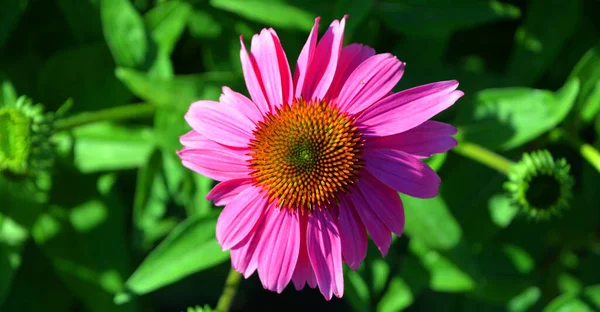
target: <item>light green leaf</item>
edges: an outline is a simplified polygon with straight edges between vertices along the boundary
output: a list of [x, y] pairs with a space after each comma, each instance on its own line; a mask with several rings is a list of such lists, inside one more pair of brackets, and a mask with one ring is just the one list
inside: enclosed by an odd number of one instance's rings
[[216, 216], [190, 217], [175, 228], [160, 245], [156, 247], [140, 265], [127, 281], [126, 285], [130, 293], [138, 295], [146, 294], [159, 288], [175, 282], [189, 275], [214, 266], [225, 261], [229, 258], [229, 252], [223, 252], [215, 238]]
[[502, 19], [515, 19], [520, 16], [520, 12], [517, 7], [498, 1], [482, 1], [460, 0], [456, 1], [434, 0], [422, 1], [424, 0], [417, 0], [395, 1], [388, 0], [379, 2], [377, 6], [379, 16], [383, 19], [387, 26], [396, 31], [404, 34], [417, 35], [428, 35], [438, 33], [442, 30], [448, 32], [453, 32], [457, 30], [468, 28]]
[[29, 236], [27, 230], [9, 218], [0, 215], [0, 297], [0, 308], [10, 290], [14, 275], [19, 268], [22, 261], [21, 254], [23, 246]]
[[531, 286], [518, 295], [513, 298], [507, 303], [507, 307], [508, 311], [513, 312], [523, 312], [529, 310], [541, 297], [541, 290], [537, 287]]
[[275, 27], [288, 28], [294, 28], [309, 31], [313, 26], [315, 18], [313, 14], [280, 0], [211, 0], [210, 3], [213, 7], [231, 12], [253, 21]]
[[574, 294], [565, 294], [558, 297], [553, 300], [544, 308], [543, 312], [571, 312], [575, 311], [580, 312], [594, 312], [591, 308]]
[[212, 16], [204, 11], [200, 11], [196, 10], [189, 16], [188, 21], [188, 25], [191, 35], [197, 38], [215, 38], [219, 36], [222, 31], [222, 27], [220, 23]]
[[511, 199], [504, 194], [496, 194], [489, 199], [488, 203], [488, 207], [492, 221], [498, 226], [502, 228], [506, 228], [511, 223], [513, 219], [517, 214], [519, 210], [517, 206], [512, 203]]
[[15, 104], [17, 99], [17, 95], [13, 85], [12, 84], [8, 79], [4, 79], [0, 78], [0, 107], [11, 105]]
[[525, 88], [514, 88], [486, 89], [476, 94], [476, 101], [474, 109], [467, 112], [471, 116], [462, 119], [458, 122], [466, 124], [460, 129], [466, 140], [493, 149], [509, 150], [520, 146], [536, 138], [557, 125], [565, 118], [573, 106], [579, 90], [579, 82], [576, 78], [567, 82], [561, 89], [555, 92]]
[[117, 64], [123, 66], [135, 68], [144, 65], [147, 61], [148, 47], [149, 43], [143, 19], [129, 0], [101, 0], [100, 7], [102, 25], [104, 37]]
[[184, 31], [188, 18], [193, 8], [187, 3], [179, 1], [168, 1], [160, 4], [144, 15], [145, 21], [152, 33], [152, 37], [158, 46], [160, 50], [168, 55], [170, 55], [174, 48], [176, 43]]
[[394, 276], [391, 280], [386, 291], [381, 298], [377, 306], [377, 312], [390, 312], [401, 311], [411, 305], [414, 299], [411, 289], [403, 279], [398, 276]]
[[442, 198], [438, 197], [424, 200], [403, 195], [401, 195], [404, 204], [406, 224], [405, 229], [410, 237], [418, 239], [431, 248], [444, 250], [450, 249], [458, 244], [461, 238], [462, 232], [459, 225], [452, 215]]
[[587, 123], [591, 122], [595, 116], [600, 110], [600, 42], [598, 44], [585, 53], [574, 68], [569, 77], [572, 78], [578, 78], [581, 82], [581, 88], [575, 108], [579, 109], [579, 114], [582, 120]]
[[583, 292], [585, 297], [586, 297], [595, 305], [597, 309], [600, 309], [600, 284], [596, 285], [585, 287], [585, 288]]
[[153, 138], [153, 133], [148, 128], [129, 128], [108, 123], [97, 123], [76, 128], [73, 132], [75, 138], [74, 151], [74, 160], [75, 166], [85, 173], [98, 171], [130, 169], [139, 167], [146, 163], [155, 146]]
[[346, 293], [344, 299], [350, 304], [354, 311], [368, 311], [370, 303], [370, 293], [369, 288], [367, 284], [363, 278], [358, 272], [350, 270], [346, 270], [344, 281]]

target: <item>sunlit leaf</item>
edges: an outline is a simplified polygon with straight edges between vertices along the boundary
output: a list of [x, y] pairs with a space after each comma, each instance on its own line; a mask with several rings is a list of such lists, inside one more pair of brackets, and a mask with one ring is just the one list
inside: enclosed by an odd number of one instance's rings
[[600, 110], [600, 43], [599, 43], [584, 54], [573, 70], [570, 75], [571, 79], [577, 77], [581, 82], [580, 92], [576, 103], [575, 108], [579, 109], [579, 115], [584, 122], [591, 122], [596, 115]]
[[117, 64], [121, 66], [132, 67], [138, 67], [148, 62], [147, 57], [149, 41], [142, 16], [131, 3], [130, 0], [101, 0], [100, 4], [101, 18], [104, 37], [108, 45]]
[[286, 28], [295, 28], [309, 31], [313, 25], [315, 18], [312, 13], [307, 12], [300, 8], [296, 7], [281, 0], [211, 0], [210, 3], [213, 7], [235, 13], [245, 18], [272, 26]]
[[180, 1], [169, 1], [159, 5], [144, 15], [145, 21], [152, 33], [152, 37], [161, 50], [168, 55], [170, 55], [177, 41], [184, 31], [188, 18], [193, 8], [187, 3]]

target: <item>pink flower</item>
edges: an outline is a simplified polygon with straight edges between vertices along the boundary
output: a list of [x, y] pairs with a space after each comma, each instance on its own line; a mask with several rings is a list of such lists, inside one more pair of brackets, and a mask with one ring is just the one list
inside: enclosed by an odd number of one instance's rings
[[449, 150], [458, 143], [451, 137], [457, 131], [451, 125], [428, 120], [450, 106], [463, 95], [456, 81], [437, 82], [396, 93], [391, 90], [401, 78], [406, 65], [391, 54], [376, 54], [373, 48], [359, 44], [343, 45], [345, 18], [335, 20], [317, 44], [319, 17], [299, 57], [292, 77], [287, 58], [275, 30], [264, 29], [252, 38], [250, 54], [242, 41], [241, 58], [245, 80], [251, 99], [226, 87], [219, 101], [199, 101], [192, 104], [185, 118], [193, 130], [180, 138], [184, 148], [178, 153], [186, 167], [220, 182], [206, 197], [224, 208], [217, 222], [216, 236], [223, 250], [231, 250], [232, 266], [247, 278], [257, 270], [264, 288], [281, 293], [291, 280], [299, 291], [307, 282], [310, 287], [318, 287], [328, 301], [333, 295], [341, 297], [344, 291], [342, 261], [355, 270], [365, 258], [368, 232], [383, 256], [388, 252], [393, 232], [400, 237], [404, 226], [403, 206], [397, 191], [419, 198], [437, 197], [440, 177], [420, 159]]

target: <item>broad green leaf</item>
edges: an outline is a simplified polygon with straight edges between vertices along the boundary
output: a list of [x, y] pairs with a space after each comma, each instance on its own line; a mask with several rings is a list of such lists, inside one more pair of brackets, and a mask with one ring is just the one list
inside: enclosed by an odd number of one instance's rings
[[294, 28], [309, 31], [313, 26], [315, 17], [311, 13], [280, 0], [210, 0], [210, 3], [213, 7], [231, 12], [253, 21], [275, 27], [288, 28]]
[[22, 259], [22, 248], [28, 237], [27, 230], [10, 219], [0, 215], [1, 220], [0, 221], [0, 307], [1, 307], [10, 290], [14, 275], [21, 265]]
[[582, 120], [587, 123], [591, 122], [595, 116], [600, 110], [600, 43], [599, 43], [588, 51], [587, 51], [574, 68], [570, 75], [570, 78], [578, 78], [581, 82], [580, 92], [575, 106], [578, 110]]
[[223, 251], [214, 237], [216, 222], [216, 216], [190, 217], [175, 228], [144, 260], [127, 281], [126, 285], [129, 293], [140, 295], [151, 292], [159, 288], [175, 282], [189, 275], [214, 266], [225, 261], [229, 258], [229, 253]]
[[21, 15], [25, 10], [28, 4], [28, 0], [4, 0], [0, 2], [0, 47], [4, 47], [4, 44], [9, 37], [12, 31], [17, 24]]
[[157, 77], [151, 77], [142, 72], [123, 68], [118, 68], [116, 72], [118, 78], [126, 84], [133, 93], [141, 98], [160, 106], [181, 111], [187, 111], [190, 104], [198, 100], [217, 99], [221, 93], [221, 87], [225, 85], [239, 84], [238, 77], [234, 74], [223, 72], [212, 72], [193, 75], [177, 76], [172, 79], [168, 79]]
[[75, 138], [74, 149], [74, 160], [75, 166], [84, 173], [109, 170], [117, 170], [137, 168], [145, 164], [155, 147], [153, 138], [153, 134], [148, 128], [129, 128], [108, 123], [98, 123], [76, 128], [73, 132]]
[[96, 110], [126, 104], [132, 96], [125, 86], [114, 75], [114, 62], [104, 44], [95, 43], [78, 46], [61, 51], [52, 56], [41, 69], [38, 80], [40, 96], [39, 101], [52, 107], [57, 107], [71, 97], [74, 102], [73, 111], [79, 111]]
[[492, 221], [498, 226], [502, 228], [506, 228], [511, 223], [513, 219], [517, 214], [519, 210], [517, 206], [513, 204], [512, 200], [504, 194], [496, 194], [490, 198], [488, 203], [488, 207]]
[[197, 38], [215, 38], [219, 36], [222, 31], [222, 27], [218, 20], [206, 12], [197, 10], [195, 10], [190, 15], [188, 19], [188, 26], [191, 35]]
[[121, 66], [136, 68], [144, 65], [148, 61], [147, 56], [149, 49], [149, 42], [144, 23], [143, 18], [129, 0], [101, 0], [100, 5], [101, 18], [104, 37], [117, 64]]
[[461, 238], [461, 230], [460, 226], [454, 218], [441, 197], [425, 200], [402, 195], [404, 206], [406, 223], [405, 230], [411, 238], [418, 239], [431, 248], [438, 249], [450, 249], [458, 244]]
[[474, 109], [466, 113], [471, 116], [463, 115], [459, 122], [465, 125], [461, 129], [465, 140], [479, 144], [492, 149], [509, 150], [520, 146], [536, 138], [557, 125], [565, 118], [573, 106], [579, 90], [579, 82], [576, 78], [567, 82], [561, 89], [555, 92], [520, 87], [483, 90], [476, 94], [476, 101]]
[[176, 43], [184, 31], [188, 18], [192, 10], [190, 5], [181, 1], [171, 1], [162, 3], [145, 14], [145, 21], [152, 33], [152, 37], [162, 52], [170, 55], [174, 48]]
[[571, 312], [575, 311], [580, 312], [594, 312], [591, 308], [574, 294], [565, 294], [558, 297], [553, 300], [544, 308], [543, 312]]
[[100, 17], [99, 0], [58, 0], [58, 5], [69, 26], [71, 32], [78, 42], [91, 42], [93, 41], [102, 40], [102, 27]]
[[[575, 30], [582, 13], [582, 0], [565, 1], [561, 0], [533, 0], [529, 3], [524, 23], [517, 31], [515, 37], [515, 43], [513, 47], [513, 52], [508, 65], [507, 73], [514, 83], [521, 85], [531, 85], [543, 74], [545, 70], [557, 64], [557, 57], [561, 49], [566, 43]], [[552, 19], [548, 16], [560, 16], [560, 19]]]
[[378, 3], [377, 8], [378, 15], [382, 18], [389, 28], [400, 33], [414, 35], [428, 35], [437, 33], [443, 31], [451, 33], [457, 30], [468, 28], [502, 19], [515, 19], [520, 16], [520, 12], [517, 7], [498, 1], [482, 1], [460, 0], [456, 1], [434, 0], [408, 0], [404, 1], [386, 0]]
[[400, 311], [410, 306], [414, 299], [411, 289], [403, 279], [398, 276], [394, 276], [391, 280], [386, 291], [379, 301], [377, 305], [377, 312], [388, 312]]

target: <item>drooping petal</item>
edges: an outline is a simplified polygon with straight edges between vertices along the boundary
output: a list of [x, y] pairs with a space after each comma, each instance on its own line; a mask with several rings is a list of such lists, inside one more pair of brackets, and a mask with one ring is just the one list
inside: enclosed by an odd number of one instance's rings
[[213, 201], [216, 206], [223, 206], [229, 204], [237, 195], [243, 191], [252, 184], [252, 179], [246, 177], [245, 178], [226, 180], [217, 184], [207, 195], [206, 198], [208, 200]]
[[247, 50], [243, 41], [243, 37], [240, 35], [240, 43], [241, 45], [240, 56], [245, 82], [249, 93], [253, 101], [264, 115], [270, 110], [262, 83], [262, 79], [254, 56], [250, 55]]
[[441, 181], [437, 173], [419, 159], [405, 152], [397, 150], [371, 149], [367, 149], [364, 154], [366, 164], [365, 168], [376, 178], [394, 190], [401, 192], [414, 197], [423, 198], [431, 198], [437, 196], [439, 187]]
[[335, 103], [344, 84], [355, 69], [364, 61], [375, 54], [375, 50], [373, 48], [354, 43], [342, 48], [342, 50], [334, 78], [325, 98]]
[[321, 292], [327, 300], [330, 300], [333, 294], [338, 298], [342, 296], [344, 290], [342, 264], [341, 246], [339, 232], [336, 222], [327, 209], [323, 209], [319, 211], [315, 210], [308, 216], [307, 235], [307, 248], [310, 261], [315, 271], [316, 278]]
[[391, 231], [387, 227], [380, 219], [374, 211], [369, 202], [365, 198], [360, 189], [356, 189], [348, 195], [347, 201], [351, 202], [371, 237], [383, 256], [387, 255], [392, 240]]
[[281, 293], [290, 281], [294, 272], [298, 258], [300, 247], [300, 223], [297, 214], [286, 209], [280, 209], [273, 207], [267, 211], [265, 229], [262, 235], [259, 254], [258, 269], [259, 276], [264, 288]]
[[342, 47], [346, 16], [340, 21], [334, 20], [327, 31], [318, 43], [314, 54], [310, 64], [307, 76], [308, 78], [304, 83], [302, 95], [304, 99], [311, 100], [323, 99], [325, 96], [333, 80], [336, 70]]
[[183, 146], [191, 148], [200, 148], [209, 142], [208, 144], [212, 143], [217, 144], [217, 143], [203, 136], [196, 131], [194, 130], [190, 130], [190, 131], [180, 136], [180, 142]]
[[[214, 180], [221, 181], [232, 179], [245, 178], [249, 176], [250, 170], [246, 161], [249, 157], [244, 150], [237, 150], [221, 145], [217, 147], [191, 148], [185, 147], [177, 153], [181, 159], [184, 166], [196, 172], [209, 177]], [[219, 144], [212, 142], [216, 145]]]
[[401, 236], [404, 229], [405, 219], [404, 211], [402, 202], [397, 192], [387, 186], [367, 172], [366, 172], [361, 176], [361, 180], [358, 185], [363, 195], [372, 209], [382, 222], [394, 233], [398, 236]]
[[338, 220], [342, 253], [346, 262], [352, 270], [356, 270], [365, 258], [367, 250], [367, 244], [368, 242], [365, 227], [357, 213], [351, 202], [343, 198], [340, 203]]
[[252, 136], [255, 125], [252, 120], [237, 110], [230, 106], [211, 101], [199, 101], [192, 104], [185, 116], [185, 119], [192, 128], [202, 135], [220, 144], [236, 147], [247, 147]]
[[262, 82], [263, 89], [270, 108], [273, 109], [281, 105], [284, 101], [291, 101], [292, 81], [289, 67], [285, 53], [274, 30], [263, 29], [259, 35], [253, 35], [251, 47], [251, 55], [255, 58]]
[[407, 131], [389, 136], [370, 138], [367, 142], [369, 148], [394, 149], [403, 151], [420, 158], [427, 158], [434, 154], [443, 153], [449, 150], [457, 145], [457, 141], [451, 136], [457, 133], [456, 128], [451, 125], [445, 123], [429, 120]]
[[223, 92], [220, 98], [219, 102], [232, 107], [239, 112], [246, 116], [255, 123], [262, 120], [262, 113], [257, 105], [245, 96], [242, 94], [234, 91], [228, 87], [223, 87], [222, 90]]
[[464, 95], [462, 91], [455, 90], [458, 86], [458, 82], [454, 80], [434, 83], [416, 87], [393, 94], [383, 99], [369, 107], [358, 117], [357, 122], [362, 126], [366, 128], [364, 135], [367, 137], [376, 136], [386, 136], [400, 133], [413, 128], [421, 124], [453, 104]]
[[250, 277], [256, 270], [258, 265], [258, 258], [259, 254], [258, 249], [264, 229], [265, 219], [266, 212], [261, 215], [254, 228], [244, 239], [233, 247], [230, 252], [231, 256], [232, 267], [246, 278]]
[[359, 113], [379, 100], [389, 93], [401, 78], [404, 71], [405, 64], [389, 53], [385, 53], [372, 56], [360, 64], [352, 73], [348, 78], [341, 90], [338, 100], [338, 106], [343, 110], [352, 114]]
[[316, 277], [313, 269], [308, 255], [306, 237], [306, 233], [308, 218], [305, 214], [300, 216], [300, 239], [301, 237], [299, 255], [295, 270], [292, 277], [292, 280], [296, 289], [299, 290], [303, 289], [306, 282], [311, 288], [315, 288], [317, 284]]
[[263, 195], [258, 187], [253, 186], [249, 186], [231, 201], [223, 210], [219, 216], [217, 223], [216, 236], [223, 250], [228, 250], [244, 239], [253, 229], [260, 217], [264, 212], [268, 204], [268, 200]]
[[299, 55], [296, 65], [294, 73], [294, 87], [295, 85], [294, 94], [295, 98], [300, 98], [305, 84], [308, 79], [308, 70], [316, 49], [316, 47], [320, 17], [316, 17], [314, 25], [304, 46], [302, 50]]

